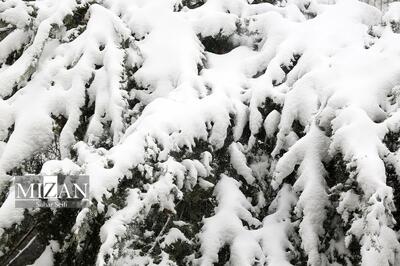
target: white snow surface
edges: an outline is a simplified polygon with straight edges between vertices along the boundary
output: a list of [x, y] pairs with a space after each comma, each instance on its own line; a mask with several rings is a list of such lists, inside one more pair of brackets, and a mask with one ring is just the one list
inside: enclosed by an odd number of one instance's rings
[[[64, 116], [67, 120], [59, 136], [60, 159], [46, 161], [40, 173], [86, 174], [90, 176], [92, 199], [96, 199], [99, 213], [104, 209], [103, 197], [108, 197], [124, 176], [131, 177], [130, 170], [134, 168], [151, 175], [145, 163], [148, 158], [158, 161], [163, 174], [147, 186], [145, 191], [130, 189], [124, 209], [108, 209], [108, 219], [100, 230], [101, 245], [96, 265], [106, 265], [105, 257], [111, 255], [110, 264], [119, 256], [113, 247], [127, 232], [127, 224], [146, 215], [152, 206], [157, 205], [173, 213], [176, 201], [198, 184], [207, 189], [213, 189], [218, 204], [213, 216], [204, 218], [202, 230], [199, 235], [201, 257], [192, 261], [202, 265], [211, 265], [218, 260], [218, 251], [226, 244], [230, 245], [231, 265], [251, 265], [256, 261], [270, 265], [291, 265], [285, 251], [292, 249], [288, 236], [292, 226], [290, 219], [292, 209], [299, 216], [299, 236], [309, 265], [327, 265], [328, 259], [319, 249], [319, 238], [325, 234], [323, 225], [329, 203], [324, 164], [340, 153], [353, 169], [363, 195], [343, 193], [337, 211], [346, 222], [350, 213], [357, 209], [365, 210], [351, 224], [345, 243], [356, 237], [361, 243], [362, 266], [399, 264], [400, 244], [392, 227], [393, 191], [386, 183], [385, 163], [392, 163], [400, 174], [399, 155], [388, 150], [383, 141], [387, 131], [400, 131], [400, 115], [398, 103], [400, 76], [400, 34], [393, 32], [390, 22], [400, 22], [400, 5], [394, 3], [385, 15], [372, 6], [353, 0], [342, 0], [332, 5], [313, 0], [287, 1], [286, 5], [250, 4], [244, 0], [209, 0], [199, 8], [176, 11], [180, 1], [170, 0], [108, 0], [91, 3], [87, 16], [88, 21], [82, 33], [71, 41], [66, 38], [79, 33], [68, 31], [62, 24], [63, 18], [88, 1], [37, 1], [34, 5], [39, 11], [36, 18], [31, 16], [32, 7], [19, 0], [0, 2], [0, 19], [15, 25], [15, 29], [0, 42], [0, 62], [4, 61], [9, 53], [29, 44], [19, 59], [12, 65], [2, 64], [0, 72], [0, 169], [2, 190], [12, 178], [6, 174], [39, 151], [45, 150], [53, 141], [53, 116]], [[243, 185], [261, 182], [244, 155], [255, 145], [255, 136], [263, 130], [269, 138], [277, 136], [272, 155], [275, 159], [270, 182], [278, 195], [262, 221], [253, 217], [259, 206], [253, 206], [240, 190]], [[212, 173], [213, 154], [207, 151], [201, 154], [202, 159], [177, 161], [169, 153], [183, 149], [193, 150], [197, 140], [207, 141], [216, 151], [224, 146], [231, 125], [233, 140], [228, 149], [230, 162], [238, 175], [245, 179], [242, 183], [227, 175], [218, 176], [216, 187], [204, 179]], [[0, 209], [0, 234], [23, 218], [22, 211], [12, 207], [13, 193], [12, 188]], [[198, 37], [219, 36], [230, 37], [237, 47], [226, 53], [216, 54], [205, 50]], [[77, 141], [74, 132], [78, 129], [85, 101], [93, 105], [93, 111], [82, 141]], [[125, 67], [139, 69], [132, 75], [141, 89], [123, 90]], [[181, 231], [174, 227], [161, 242], [166, 246], [179, 240], [189, 242]], [[128, 100], [135, 98], [140, 102], [141, 114], [127, 123], [124, 117], [139, 110], [128, 110]], [[283, 109], [274, 110], [264, 119], [261, 113], [266, 97]], [[49, 245], [34, 266], [53, 261], [52, 249]], [[103, 134], [108, 129], [112, 137], [111, 148], [98, 147]], [[248, 124], [251, 135], [248, 142], [240, 145], [239, 140]], [[77, 232], [88, 210], [83, 209], [73, 230]], [[284, 183], [293, 172], [296, 176], [293, 186]], [[31, 23], [36, 26], [36, 32], [30, 32], [25, 26]], [[294, 122], [301, 124], [303, 133], [295, 131]], [[71, 161], [71, 149], [76, 152], [77, 160]], [[139, 264], [147, 262], [145, 258], [135, 257]], [[9, 129], [13, 126], [14, 130], [7, 140]], [[59, 27], [58, 37], [52, 37]]]

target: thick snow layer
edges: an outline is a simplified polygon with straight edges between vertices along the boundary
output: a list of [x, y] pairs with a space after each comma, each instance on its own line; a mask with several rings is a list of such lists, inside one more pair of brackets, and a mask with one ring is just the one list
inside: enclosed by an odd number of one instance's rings
[[214, 216], [205, 219], [203, 228], [203, 232], [200, 237], [202, 257], [199, 259], [202, 265], [210, 265], [218, 260], [218, 250], [226, 243], [232, 243], [232, 263], [235, 265], [241, 265], [246, 264], [246, 261], [259, 257], [260, 258], [261, 249], [257, 243], [257, 239], [242, 226], [242, 220], [246, 221], [249, 225], [259, 225], [260, 223], [257, 219], [253, 218], [249, 211], [253, 208], [240, 191], [238, 182], [231, 178], [223, 175], [215, 190], [216, 197], [218, 202], [218, 207]]
[[[249, 3], [244, 0], [209, 0], [197, 8], [188, 8], [183, 1], [166, 0], [36, 1], [9, 0], [0, 3], [0, 21], [11, 26], [3, 30], [10, 32], [0, 41], [0, 193], [5, 199], [0, 208], [0, 235], [24, 218], [23, 210], [13, 208], [12, 176], [23, 166], [36, 156], [49, 153], [54, 146], [58, 152], [47, 157], [36, 174], [86, 174], [90, 176], [92, 205], [80, 211], [72, 231], [78, 237], [91, 214], [103, 215], [105, 220], [100, 229], [100, 245], [96, 260], [97, 265], [174, 264], [173, 259], [164, 250], [178, 242], [198, 246], [198, 253], [185, 259], [189, 262], [208, 265], [218, 262], [220, 251], [228, 245], [230, 265], [290, 265], [297, 257], [309, 265], [328, 265], [335, 256], [350, 263], [352, 243], [357, 240], [362, 265], [398, 265], [400, 246], [394, 226], [395, 198], [388, 181], [387, 164], [391, 165], [400, 173], [399, 154], [390, 150], [385, 142], [388, 132], [399, 133], [400, 35], [396, 32], [400, 19], [400, 6], [395, 2], [385, 14], [373, 7], [355, 0], [328, 1], [306, 0], [281, 1], [279, 5]], [[189, 239], [181, 228], [188, 225], [182, 221], [170, 221], [185, 194], [197, 189], [212, 191], [216, 206], [208, 217], [203, 217], [195, 239]], [[131, 234], [131, 227], [142, 223], [154, 207], [169, 214], [149, 253], [161, 247], [159, 262], [137, 250], [125, 251], [118, 245]], [[128, 188], [120, 206], [107, 205], [123, 179], [137, 179], [133, 171], [139, 171], [146, 183]], [[343, 223], [340, 239], [326, 241], [332, 210]], [[336, 157], [343, 159], [350, 174], [342, 180], [340, 174], [333, 176], [328, 167]], [[50, 244], [33, 265], [51, 265], [57, 248]], [[86, 7], [86, 12], [77, 25], [66, 25], [72, 15]], [[6, 62], [12, 53], [16, 53], [22, 49], [21, 54], [11, 65]], [[214, 53], [210, 38], [223, 50]], [[226, 168], [217, 173], [218, 162]], [[332, 179], [341, 184], [330, 188]], [[227, 154], [216, 154], [221, 149]]]

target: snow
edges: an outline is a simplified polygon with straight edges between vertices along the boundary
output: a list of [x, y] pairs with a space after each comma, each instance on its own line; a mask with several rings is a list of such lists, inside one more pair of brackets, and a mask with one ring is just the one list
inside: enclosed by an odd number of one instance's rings
[[40, 256], [33, 264], [29, 265], [30, 266], [44, 266], [42, 265], [50, 266], [54, 265], [54, 253], [58, 251], [59, 249], [59, 247], [56, 241], [51, 241], [51, 242]]
[[248, 184], [252, 184], [253, 183], [255, 178], [254, 177], [251, 168], [247, 166], [246, 158], [244, 154], [242, 153], [243, 149], [240, 144], [236, 143], [232, 143], [229, 148], [231, 161], [232, 166], [233, 166], [239, 175], [243, 176]]
[[224, 244], [233, 242], [231, 250], [235, 265], [241, 265], [241, 261], [247, 261], [242, 256], [244, 253], [251, 257], [258, 257], [261, 251], [254, 236], [246, 232], [242, 225], [241, 219], [245, 220], [248, 224], [257, 226], [261, 223], [251, 215], [250, 211], [253, 208], [240, 191], [238, 182], [229, 176], [222, 175], [221, 179], [216, 186], [214, 192], [219, 205], [215, 211], [215, 215], [204, 220], [203, 232], [200, 236], [202, 257], [199, 260], [201, 265], [211, 265], [218, 260], [218, 251]]
[[[265, 255], [267, 259], [268, 264], [273, 265], [291, 265], [288, 261], [286, 255], [286, 251], [291, 245], [287, 238], [288, 233], [291, 229], [289, 217], [290, 217], [290, 210], [297, 200], [294, 191], [288, 185], [283, 186], [275, 200], [271, 203], [270, 210], [273, 213], [264, 218], [263, 223], [263, 227], [258, 231], [261, 239], [261, 244]], [[275, 239], [275, 241], [271, 241], [271, 239]]]
[[171, 228], [167, 234], [166, 234], [162, 243], [161, 242], [161, 247], [169, 246], [170, 245], [178, 241], [186, 242], [190, 243], [190, 242], [180, 230], [176, 228]]
[[273, 137], [276, 132], [278, 128], [279, 122], [281, 119], [280, 114], [278, 111], [274, 110], [273, 111], [269, 113], [267, 117], [265, 119], [263, 125], [267, 137]]
[[2, 2], [0, 5], [0, 10], [1, 12], [0, 19], [15, 25], [19, 28], [22, 28], [30, 23], [30, 13], [33, 12], [33, 8], [27, 5], [27, 3], [23, 1], [19, 0], [13, 0], [15, 1], [10, 1]]
[[[400, 3], [393, 3], [385, 14], [370, 5], [353, 0], [343, 0], [331, 5], [322, 1], [294, 0], [277, 7], [267, 3], [251, 4], [243, 0], [210, 0], [195, 9], [183, 8], [180, 1], [164, 0], [74, 1], [39, 1], [33, 3], [12, 0], [0, 3], [0, 19], [16, 27], [0, 42], [0, 62], [4, 62], [10, 54], [24, 47], [22, 55], [11, 65], [1, 64], [0, 72], [0, 174], [8, 173], [39, 152], [46, 150], [55, 140], [59, 142], [60, 157], [45, 161], [40, 174], [85, 174], [90, 176], [91, 198], [97, 201], [96, 212], [107, 217], [99, 232], [101, 243], [96, 264], [153, 263], [152, 258], [132, 252], [134, 259], [121, 258], [116, 245], [129, 235], [128, 227], [133, 223], [142, 221], [154, 206], [172, 213], [184, 194], [199, 187], [213, 192], [217, 205], [212, 216], [203, 218], [201, 230], [198, 234], [200, 257], [194, 260], [202, 266], [218, 262], [218, 251], [227, 244], [230, 249], [229, 263], [233, 265], [251, 265], [256, 261], [273, 265], [291, 265], [286, 251], [294, 248], [289, 237], [296, 228], [309, 265], [325, 265], [329, 254], [321, 252], [321, 238], [327, 233], [323, 223], [328, 219], [328, 209], [334, 209], [348, 227], [341, 250], [348, 249], [352, 238], [361, 244], [362, 265], [395, 265], [400, 247], [393, 226], [394, 198], [392, 189], [387, 183], [386, 165], [389, 161], [400, 172], [398, 153], [389, 151], [384, 142], [386, 133], [399, 131], [398, 95], [400, 79], [400, 37], [394, 26], [400, 22]], [[360, 194], [352, 190], [341, 192], [338, 206], [331, 206], [326, 165], [338, 155], [342, 156], [357, 183]], [[129, 188], [123, 209], [105, 205], [124, 177], [132, 179], [132, 169], [139, 170], [146, 182], [141, 188]], [[0, 209], [0, 225], [0, 233], [23, 219], [23, 210], [13, 208], [13, 186]], [[249, 155], [264, 131], [266, 140], [276, 140], [262, 162], [250, 162]], [[157, 238], [163, 248], [179, 241], [194, 244], [180, 229], [173, 227]], [[228, 39], [234, 48], [221, 54], [213, 54], [201, 42], [205, 37]], [[66, 29], [63, 19], [86, 5], [90, 5], [81, 29]], [[232, 172], [215, 176], [215, 151], [226, 148]], [[276, 197], [269, 206], [263, 193], [254, 195], [258, 200], [255, 206], [244, 192], [248, 186], [261, 190], [269, 186]], [[54, 249], [50, 244], [33, 265], [52, 264]], [[197, 158], [175, 158], [173, 152], [197, 153], [198, 142], [206, 142], [209, 150], [202, 150]], [[84, 208], [77, 217], [73, 232], [77, 235], [93, 209]], [[54, 116], [67, 119], [57, 139], [54, 135]], [[171, 262], [169, 255], [162, 250], [160, 264]], [[82, 136], [76, 136], [85, 117], [87, 125]], [[127, 88], [127, 78], [136, 80], [132, 88]], [[258, 216], [266, 207], [269, 211], [264, 218]], [[132, 100], [139, 102], [132, 111], [129, 105]], [[2, 181], [0, 189], [7, 191], [9, 185]], [[185, 226], [184, 222], [174, 221], [175, 226]], [[264, 114], [271, 104], [276, 109]], [[245, 131], [251, 136], [241, 141]], [[155, 167], [162, 173], [155, 176]]]
[[389, 9], [384, 15], [382, 18], [383, 21], [387, 23], [399, 23], [400, 15], [400, 4], [397, 2], [393, 2], [389, 4]]
[[24, 217], [23, 213], [24, 211], [23, 209], [15, 208], [14, 202], [15, 196], [15, 191], [13, 187], [12, 187], [7, 198], [0, 208], [0, 217], [7, 217], [7, 219], [0, 219], [0, 236], [4, 234], [4, 229], [6, 229], [12, 226], [13, 224], [18, 223], [22, 221]]

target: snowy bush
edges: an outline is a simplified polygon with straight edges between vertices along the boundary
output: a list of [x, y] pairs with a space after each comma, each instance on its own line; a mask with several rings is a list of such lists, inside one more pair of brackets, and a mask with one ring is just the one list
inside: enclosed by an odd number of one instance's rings
[[[400, 145], [400, 64], [399, 5], [393, 3], [386, 14], [369, 5], [354, 0], [328, 1], [306, 0], [268, 1], [225, 0], [42, 0], [38, 1], [4, 0], [0, 5], [0, 265], [220, 265], [400, 265], [400, 244], [398, 238], [400, 215], [400, 158], [398, 152]], [[23, 174], [86, 174], [90, 176], [91, 203], [83, 209], [14, 209], [13, 176]]]

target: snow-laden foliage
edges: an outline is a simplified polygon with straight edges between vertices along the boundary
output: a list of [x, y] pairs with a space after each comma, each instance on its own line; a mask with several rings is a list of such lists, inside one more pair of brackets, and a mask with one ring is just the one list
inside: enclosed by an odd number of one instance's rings
[[[400, 265], [400, 244], [398, 238], [400, 215], [400, 157], [399, 153], [400, 109], [400, 4], [394, 2], [385, 14], [373, 7], [355, 0], [324, 1], [320, 0], [257, 1], [237, 0], [42, 0], [38, 1], [7, 0], [0, 2], [0, 211], [0, 264], [23, 265], [223, 265], [227, 263], [234, 265]], [[89, 174], [91, 185], [91, 203], [82, 209], [14, 209], [13, 176], [24, 174], [61, 174]]]

